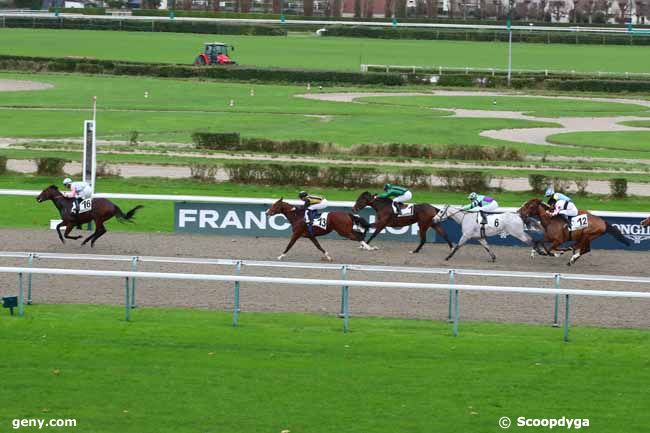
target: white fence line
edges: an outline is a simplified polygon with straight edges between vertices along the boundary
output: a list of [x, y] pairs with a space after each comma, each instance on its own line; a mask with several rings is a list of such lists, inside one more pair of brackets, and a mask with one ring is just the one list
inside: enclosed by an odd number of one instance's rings
[[[221, 203], [228, 204], [254, 204], [271, 205], [278, 199], [260, 199], [260, 198], [209, 196], [181, 195], [136, 194], [128, 193], [95, 193], [94, 197], [101, 198], [120, 199], [149, 200], [187, 202]], [[631, 212], [603, 211], [593, 210], [592, 213], [599, 216], [608, 217], [617, 217], [646, 218], [648, 213], [642, 212]], [[0, 195], [25, 196], [37, 197], [42, 191], [34, 190], [0, 189]], [[333, 207], [353, 207], [354, 201], [328, 201], [329, 205]], [[514, 212], [518, 208], [507, 207], [503, 207], [498, 210], [505, 212]], [[301, 205], [302, 201], [289, 199], [285, 202], [295, 205]], [[442, 204], [432, 204], [437, 207], [445, 206]]]
[[[559, 298], [565, 296], [564, 340], [568, 342], [570, 296], [618, 297], [650, 299], [650, 292], [570, 289], [560, 287], [560, 279], [640, 283], [650, 283], [650, 278], [603, 275], [569, 274], [555, 274], [545, 273], [428, 268], [322, 264], [312, 263], [287, 263], [225, 259], [181, 258], [146, 256], [124, 256], [12, 252], [0, 252], [0, 257], [11, 258], [28, 258], [30, 267], [0, 267], [0, 273], [15, 273], [19, 275], [19, 293], [18, 300], [19, 316], [24, 314], [24, 295], [23, 274], [28, 276], [28, 304], [31, 304], [32, 274], [125, 278], [125, 320], [130, 320], [130, 309], [135, 306], [135, 278], [206, 281], [234, 282], [233, 326], [238, 324], [240, 283], [244, 282], [277, 284], [341, 286], [341, 315], [344, 319], [344, 332], [348, 331], [349, 313], [349, 287], [400, 288], [435, 290], [449, 290], [449, 301], [448, 318], [451, 322], [453, 309], [453, 334], [458, 336], [459, 308], [459, 291], [541, 294], [546, 295], [555, 295], [554, 316], [554, 326], [559, 326], [558, 318]], [[322, 269], [339, 270], [341, 279], [317, 279], [255, 276], [241, 276], [242, 266]], [[235, 275], [182, 273], [142, 272], [136, 270], [138, 262], [231, 265], [235, 266]], [[85, 270], [81, 269], [32, 268], [33, 259], [131, 261], [132, 271]], [[349, 280], [347, 275], [350, 270], [378, 272], [433, 274], [449, 275], [449, 283], [426, 283]], [[456, 284], [456, 275], [465, 275], [489, 277], [510, 277], [544, 279], [554, 278], [555, 288]]]
[[[240, 283], [244, 282], [299, 285], [328, 286], [341, 286], [342, 290], [341, 304], [343, 308], [344, 332], [348, 331], [349, 315], [349, 287], [398, 288], [437, 290], [449, 290], [454, 300], [453, 335], [458, 336], [459, 310], [459, 291], [541, 294], [550, 295], [565, 296], [564, 340], [568, 342], [570, 296], [620, 297], [644, 299], [650, 299], [650, 292], [633, 292], [596, 290], [533, 288], [529, 287], [484, 286], [457, 284], [452, 280], [448, 283], [420, 283], [335, 279], [317, 279], [228, 275], [124, 271], [15, 267], [0, 267], [0, 273], [11, 273], [19, 275], [19, 290], [18, 301], [19, 317], [24, 315], [23, 275], [43, 274], [48, 275], [103, 277], [114, 277], [125, 278], [125, 320], [129, 321], [133, 298], [131, 291], [131, 284], [137, 278], [145, 278], [174, 280], [234, 282], [233, 326], [238, 325]], [[237, 273], [241, 267], [241, 263], [237, 264]]]
[[[569, 27], [526, 25], [513, 25], [511, 29], [530, 32], [549, 31], [553, 32], [586, 33], [630, 33], [626, 27], [615, 28], [607, 27], [585, 27], [575, 26]], [[402, 22], [397, 21], [396, 27], [431, 28], [470, 29], [495, 30], [506, 30], [507, 26], [503, 24], [469, 24], [447, 23], [424, 23]], [[110, 20], [154, 21], [158, 22], [172, 20], [168, 17], [144, 16], [133, 16], [91, 15], [60, 13], [58, 18], [63, 19]], [[299, 24], [330, 26], [334, 25], [357, 26], [386, 27], [393, 27], [393, 22], [342, 21], [320, 20], [296, 20], [290, 19], [285, 22], [286, 25]], [[280, 24], [280, 19], [216, 18], [186, 17], [175, 17], [173, 21], [221, 22], [271, 24]], [[0, 13], [0, 17], [12, 17], [16, 16], [27, 17], [56, 17], [55, 12], [49, 13]]]

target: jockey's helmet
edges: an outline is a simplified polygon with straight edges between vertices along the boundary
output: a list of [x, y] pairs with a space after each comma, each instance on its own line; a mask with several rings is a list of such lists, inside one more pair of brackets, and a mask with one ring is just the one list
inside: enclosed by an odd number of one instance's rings
[[548, 186], [544, 194], [545, 197], [549, 197], [553, 196], [555, 192], [553, 187], [552, 186]]
[[299, 196], [300, 199], [303, 199], [307, 197], [308, 195], [309, 194], [305, 191], [301, 191], [298, 196]]
[[471, 200], [476, 200], [477, 198], [477, 193], [475, 192], [471, 192], [467, 198]]
[[384, 186], [384, 190], [386, 191], [390, 189], [391, 187], [392, 189], [392, 184], [388, 183], [387, 182]]
[[63, 181], [63, 185], [66, 186], [70, 185], [72, 182], [73, 181], [69, 178], [65, 178]]

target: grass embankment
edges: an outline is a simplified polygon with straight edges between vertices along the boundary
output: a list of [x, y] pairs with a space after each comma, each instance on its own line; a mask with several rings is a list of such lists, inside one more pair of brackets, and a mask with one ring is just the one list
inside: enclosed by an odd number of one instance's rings
[[[416, 40], [386, 40], [357, 38], [317, 37], [291, 34], [287, 37], [219, 36], [220, 41], [237, 46], [232, 58], [245, 65], [360, 71], [360, 64], [378, 64], [462, 67], [507, 68], [508, 43]], [[105, 59], [190, 64], [202, 49], [204, 42], [216, 39], [210, 35], [187, 34], [37, 29], [0, 29], [3, 43], [0, 47], [0, 54], [31, 56], [81, 56]], [[645, 72], [650, 69], [650, 63], [644, 46], [607, 46], [591, 45], [531, 44], [513, 43], [513, 69], [556, 70], [586, 72]], [[579, 62], [576, 54], [579, 50]]]
[[2, 351], [3, 391], [0, 395], [0, 425], [10, 432], [12, 418], [74, 418], [80, 431], [118, 433], [219, 431], [225, 433], [280, 432], [410, 432], [485, 433], [498, 431], [498, 418], [590, 418], [589, 432], [610, 432], [645, 433], [650, 422], [647, 406], [649, 338], [648, 331], [571, 328], [572, 343], [562, 343], [561, 331], [545, 326], [462, 323], [460, 337], [452, 338], [449, 325], [439, 322], [369, 318], [353, 318], [350, 334], [343, 334], [340, 321], [332, 316], [243, 313], [239, 328], [232, 328], [230, 313], [198, 310], [149, 308], [134, 310], [132, 323], [122, 322], [123, 308], [106, 306], [36, 305], [28, 307], [24, 319], [5, 317], [0, 321], [0, 343], [11, 350]]
[[[276, 187], [225, 183], [215, 184], [204, 183], [188, 180], [99, 178], [98, 183], [98, 192], [110, 192], [152, 194], [178, 194], [212, 196], [268, 198], [294, 198], [301, 187], [289, 186], [280, 186]], [[0, 228], [43, 228], [47, 221], [58, 217], [58, 213], [51, 203], [37, 203], [33, 197], [0, 196], [0, 206], [11, 211], [0, 213]], [[136, 224], [120, 224], [112, 220], [107, 224], [110, 231], [173, 232], [173, 202], [149, 201], [142, 203], [131, 200], [114, 200], [125, 211], [138, 204], [144, 204], [145, 208], [136, 217]], [[580, 208], [590, 209], [624, 211], [648, 211], [647, 198], [635, 197], [613, 200], [605, 196], [590, 196], [576, 198]], [[0, 177], [0, 188], [40, 190], [51, 184], [59, 184], [62, 179], [49, 177], [7, 175]], [[415, 201], [435, 203], [466, 203], [467, 193], [458, 193], [415, 189]], [[310, 190], [325, 196], [330, 200], [343, 201], [354, 201], [362, 191], [361, 189], [350, 190], [327, 188], [319, 188]], [[521, 193], [503, 192], [495, 195], [500, 205], [506, 207], [518, 207], [535, 194], [525, 192]]]

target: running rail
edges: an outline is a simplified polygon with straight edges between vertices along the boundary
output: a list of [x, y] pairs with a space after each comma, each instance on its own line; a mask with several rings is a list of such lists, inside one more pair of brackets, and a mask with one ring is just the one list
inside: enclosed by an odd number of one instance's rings
[[650, 299], [650, 292], [637, 292], [549, 288], [494, 286], [485, 286], [456, 284], [452, 278], [447, 284], [427, 283], [395, 282], [360, 280], [347, 280], [344, 272], [339, 279], [316, 279], [254, 276], [240, 276], [241, 262], [237, 262], [236, 275], [216, 275], [206, 274], [95, 270], [21, 267], [0, 267], [0, 273], [18, 274], [19, 284], [18, 307], [20, 316], [24, 316], [24, 301], [23, 278], [24, 274], [102, 277], [125, 278], [125, 320], [129, 322], [133, 299], [131, 284], [137, 278], [176, 280], [234, 282], [233, 327], [238, 325], [240, 284], [244, 282], [257, 283], [319, 286], [340, 286], [342, 290], [342, 315], [344, 319], [344, 332], [348, 332], [349, 314], [349, 287], [355, 287], [416, 289], [435, 290], [450, 290], [454, 295], [453, 335], [458, 336], [459, 312], [459, 291], [518, 293], [565, 296], [564, 340], [568, 342], [570, 296], [619, 297], [645, 299]]

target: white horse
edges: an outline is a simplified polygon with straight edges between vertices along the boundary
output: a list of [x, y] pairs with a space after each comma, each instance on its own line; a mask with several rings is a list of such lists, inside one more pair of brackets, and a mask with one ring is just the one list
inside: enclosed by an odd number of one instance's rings
[[461, 207], [457, 207], [446, 205], [433, 219], [434, 223], [440, 223], [450, 218], [461, 226], [462, 235], [458, 243], [452, 250], [445, 260], [449, 260], [456, 253], [459, 248], [470, 240], [475, 239], [482, 245], [489, 254], [493, 262], [496, 260], [496, 256], [491, 250], [486, 240], [487, 237], [498, 235], [510, 235], [518, 239], [528, 245], [534, 247], [531, 251], [531, 258], [534, 257], [536, 252], [540, 253], [539, 246], [539, 242], [534, 240], [529, 234], [525, 232], [525, 224], [521, 216], [517, 213], [486, 214], [487, 224], [481, 225], [481, 216], [479, 212], [470, 212], [466, 211]]

